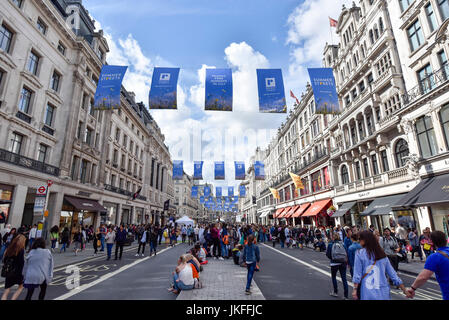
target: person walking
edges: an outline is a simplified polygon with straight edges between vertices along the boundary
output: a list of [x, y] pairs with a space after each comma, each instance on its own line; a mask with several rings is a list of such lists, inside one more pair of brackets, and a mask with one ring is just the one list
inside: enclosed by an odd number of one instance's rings
[[111, 226], [108, 230], [104, 239], [106, 243], [107, 249], [107, 260], [110, 260], [111, 258], [113, 245], [114, 245], [116, 235], [114, 230]]
[[80, 229], [80, 227], [79, 226], [75, 233], [73, 237], [74, 247], [75, 256], [77, 256], [78, 252], [83, 249], [82, 248], [83, 238], [82, 233]]
[[[122, 258], [124, 243], [126, 242], [127, 234], [126, 230], [125, 230], [123, 225], [121, 225], [115, 236], [116, 245], [115, 252], [115, 260], [117, 260], [118, 256], [120, 261]], [[120, 251], [119, 257], [118, 255], [119, 249]]]
[[343, 283], [344, 293], [344, 299], [347, 300], [349, 299], [349, 289], [346, 277], [346, 267], [348, 260], [347, 252], [342, 241], [341, 240], [338, 232], [334, 232], [332, 236], [332, 241], [328, 245], [326, 255], [330, 260], [331, 271], [331, 275], [333, 287], [333, 291], [329, 294], [334, 297], [338, 297], [338, 286], [336, 276], [339, 271]]
[[139, 230], [139, 237], [138, 242], [139, 244], [137, 254], [134, 256], [138, 257], [140, 253], [141, 247], [142, 249], [141, 257], [143, 257], [144, 255], [145, 248], [148, 241], [149, 240], [148, 231], [147, 229], [142, 230]]
[[187, 234], [187, 230], [185, 226], [183, 225], [181, 229], [182, 239], [182, 243], [185, 243], [186, 238]]
[[358, 241], [358, 235], [357, 233], [353, 233], [351, 234], [351, 238], [352, 244], [349, 246], [348, 251], [348, 265], [349, 263], [351, 277], [353, 278], [354, 274], [354, 270], [355, 256], [357, 251], [362, 248], [359, 242]]
[[421, 261], [423, 261], [423, 257], [419, 240], [418, 236], [416, 232], [416, 229], [409, 229], [408, 235], [408, 239], [411, 247], [412, 248], [411, 253], [411, 257], [413, 261], [415, 253], [417, 253]]
[[210, 231], [211, 239], [213, 247], [213, 255], [215, 259], [219, 258], [221, 253], [220, 247], [219, 232], [217, 226], [218, 225], [212, 225]]
[[433, 244], [436, 248], [436, 251], [428, 257], [425, 263], [424, 268], [407, 291], [411, 295], [412, 299], [415, 295], [415, 292], [422, 286], [435, 274], [438, 283], [444, 300], [449, 300], [449, 253], [448, 240], [445, 234], [440, 231], [433, 231], [430, 236]]
[[2, 239], [3, 243], [2, 248], [0, 255], [0, 259], [2, 259], [5, 251], [6, 251], [8, 247], [12, 242], [17, 235], [17, 231], [16, 228], [12, 228], [11, 230], [4, 234], [4, 235]]
[[107, 232], [108, 234], [108, 229], [106, 228], [104, 224], [103, 223], [100, 227], [100, 237], [101, 247], [100, 252], [104, 252], [105, 244], [105, 239]]
[[419, 241], [422, 246], [424, 252], [426, 256], [426, 258], [430, 256], [434, 251], [434, 249], [432, 241], [430, 237], [430, 228], [427, 228], [423, 230], [423, 234], [420, 236]]
[[384, 251], [391, 263], [391, 264], [396, 272], [398, 271], [399, 263], [399, 258], [396, 253], [398, 253], [400, 249], [399, 250], [399, 245], [396, 239], [391, 236], [391, 232], [389, 228], [385, 228], [384, 231], [384, 237], [381, 237], [379, 242], [380, 246]]
[[156, 225], [151, 231], [149, 236], [150, 236], [149, 242], [150, 244], [150, 255], [151, 257], [154, 250], [154, 255], [158, 254], [157, 253], [158, 238], [160, 227], [159, 229]]
[[51, 250], [53, 254], [56, 247], [56, 243], [58, 242], [59, 238], [59, 227], [55, 225], [50, 231]]
[[38, 287], [40, 287], [39, 300], [44, 300], [48, 283], [49, 285], [53, 277], [53, 269], [54, 265], [53, 258], [51, 251], [45, 248], [45, 240], [42, 238], [37, 238], [34, 242], [31, 251], [25, 259], [23, 274], [24, 276], [24, 286], [27, 290], [27, 294], [25, 300], [31, 300], [34, 290]]
[[374, 234], [369, 231], [362, 231], [359, 235], [359, 241], [362, 248], [356, 254], [355, 258], [353, 282], [355, 287], [352, 293], [353, 300], [391, 300], [390, 287], [388, 283], [386, 275], [393, 281], [394, 285], [398, 286], [408, 298], [412, 296], [407, 292], [403, 283], [392, 266], [386, 254], [379, 244]]
[[62, 233], [61, 238], [61, 246], [60, 253], [62, 253], [62, 251], [66, 252], [66, 249], [68, 245], [69, 241], [69, 231], [67, 227], [65, 227]]
[[4, 254], [2, 272], [1, 276], [5, 278], [5, 290], [2, 296], [1, 300], [7, 300], [12, 287], [15, 285], [18, 285], [18, 290], [12, 295], [12, 300], [17, 300], [23, 289], [23, 274], [25, 249], [26, 237], [22, 235], [18, 235], [11, 243], [8, 247]]
[[279, 231], [279, 235], [281, 248], [284, 248], [285, 243], [286, 239], [286, 233], [285, 228], [283, 228]]
[[101, 240], [100, 240], [102, 235], [101, 234], [99, 228], [98, 228], [93, 232], [91, 234], [91, 238], [93, 243], [94, 255], [94, 256], [97, 255], [98, 251], [98, 247], [101, 247]]
[[37, 226], [38, 225], [34, 224], [29, 233], [29, 243], [28, 241], [29, 248], [28, 252], [30, 251], [34, 241], [35, 241], [37, 232]]
[[247, 278], [247, 283], [245, 292], [248, 296], [251, 294], [250, 287], [251, 289], [251, 284], [257, 265], [260, 261], [260, 252], [259, 247], [255, 244], [255, 240], [254, 235], [249, 235], [247, 239], [247, 243], [244, 248], [243, 253], [243, 261], [246, 262], [247, 267], [248, 271]]

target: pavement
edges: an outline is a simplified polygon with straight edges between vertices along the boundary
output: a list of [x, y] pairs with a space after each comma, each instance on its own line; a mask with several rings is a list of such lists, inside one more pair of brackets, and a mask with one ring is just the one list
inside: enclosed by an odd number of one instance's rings
[[204, 264], [204, 270], [200, 274], [200, 278], [203, 284], [203, 288], [185, 291], [181, 291], [177, 299], [178, 300], [239, 300], [243, 301], [252, 300], [266, 300], [258, 286], [254, 281], [259, 275], [257, 271], [254, 276], [251, 288], [252, 295], [246, 295], [245, 291], [247, 279], [247, 269], [234, 264], [232, 259], [223, 260], [223, 261], [211, 258], [206, 266]]

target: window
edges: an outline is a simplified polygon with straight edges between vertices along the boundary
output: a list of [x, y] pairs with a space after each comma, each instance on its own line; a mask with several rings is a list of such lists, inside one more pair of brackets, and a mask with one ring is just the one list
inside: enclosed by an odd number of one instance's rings
[[65, 56], [66, 48], [61, 42], [59, 42], [57, 48], [60, 53]]
[[77, 133], [77, 139], [80, 139], [81, 138], [81, 134], [82, 130], [83, 122], [80, 121], [78, 126]]
[[39, 18], [38, 17], [37, 23], [37, 27], [40, 32], [45, 35], [47, 31], [47, 25]]
[[425, 6], [425, 11], [426, 13], [429, 26], [430, 32], [432, 32], [436, 29], [437, 25], [437, 24], [434, 11], [433, 12], [433, 8], [430, 2]]
[[11, 46], [13, 34], [13, 32], [9, 29], [3, 24], [2, 23], [0, 30], [0, 49], [8, 53], [9, 53]]
[[94, 116], [95, 111], [94, 106], [94, 99], [90, 99], [89, 108], [89, 114], [92, 116]]
[[437, 154], [437, 144], [434, 130], [432, 121], [430, 117], [425, 116], [418, 119], [415, 124], [418, 137], [418, 142], [422, 156], [425, 158], [433, 156]]
[[395, 147], [395, 154], [397, 166], [398, 168], [403, 167], [405, 166], [406, 162], [406, 157], [409, 156], [409, 150], [407, 142], [403, 139], [400, 139], [397, 143]]
[[36, 53], [32, 51], [30, 54], [29, 60], [28, 63], [28, 71], [35, 75], [37, 75], [39, 62], [40, 58], [39, 57]]
[[373, 126], [371, 112], [369, 113], [371, 114], [367, 114], [366, 117], [367, 127], [368, 131], [368, 135], [372, 135], [373, 133]]
[[71, 178], [72, 180], [76, 180], [76, 168], [78, 167], [79, 157], [75, 156], [74, 156], [72, 164], [71, 174]]
[[13, 3], [19, 8], [23, 7], [22, 6], [23, 0], [12, 0]]
[[368, 84], [370, 84], [374, 81], [373, 74], [371, 73], [369, 74], [368, 74], [367, 78]]
[[369, 35], [370, 43], [373, 44], [374, 44], [374, 37], [373, 30], [371, 30], [369, 31]]
[[384, 27], [383, 20], [380, 16], [379, 21], [379, 27], [380, 33], [383, 33], [384, 31]]
[[19, 104], [19, 110], [24, 113], [29, 113], [30, 109], [31, 102], [32, 92], [26, 88], [22, 88], [20, 101]]
[[115, 187], [116, 181], [116, 175], [111, 175], [111, 185]]
[[358, 94], [357, 95], [357, 90], [358, 89], [354, 88], [351, 93], [352, 93], [352, 98], [355, 99], [356, 98]]
[[365, 90], [366, 86], [365, 88], [365, 82], [363, 81], [358, 84], [358, 85], [360, 93], [361, 93]]
[[350, 105], [351, 102], [350, 95], [347, 95], [345, 98], [345, 105], [346, 107]]
[[55, 71], [54, 71], [51, 79], [50, 86], [51, 89], [57, 92], [59, 89], [60, 82], [61, 76]]
[[378, 166], [377, 155], [375, 154], [371, 156], [372, 163], [373, 169], [373, 173], [374, 175], [378, 175], [379, 173], [379, 168]]
[[116, 130], [116, 131], [115, 139], [118, 143], [120, 139], [120, 130], [118, 127]]
[[449, 105], [445, 105], [447, 106], [443, 106], [440, 112], [440, 119], [443, 130], [444, 136], [445, 134], [446, 145], [449, 149]]
[[365, 177], [369, 177], [370, 175], [368, 160], [366, 157], [365, 159], [363, 159], [364, 172], [365, 176]]
[[361, 172], [360, 162], [358, 160], [356, 163], [355, 161], [356, 169], [356, 174], [357, 180], [361, 180], [362, 179]]
[[433, 76], [432, 75], [432, 69], [430, 64], [427, 64], [426, 66], [419, 70], [417, 74], [418, 76], [418, 82], [419, 84], [423, 94], [425, 94], [431, 91], [435, 86], [435, 81]]
[[394, 113], [398, 110], [402, 108], [402, 106], [399, 94], [395, 94], [384, 103], [384, 109], [387, 116], [388, 116]]
[[449, 1], [447, 0], [438, 0], [438, 3], [440, 10], [442, 18], [443, 21], [447, 19], [449, 16]]
[[408, 28], [407, 29], [407, 33], [409, 40], [410, 48], [413, 53], [416, 50], [424, 43], [424, 39], [421, 27], [419, 20], [417, 20]]
[[81, 183], [86, 183], [87, 172], [88, 168], [88, 161], [84, 160], [83, 159], [81, 163], [80, 174], [80, 179]]
[[386, 150], [382, 150], [384, 151], [381, 151], [381, 157], [383, 169], [383, 172], [385, 172], [389, 171], [389, 166], [387, 154]]
[[348, 169], [346, 165], [344, 165], [343, 167], [342, 165], [341, 172], [341, 178], [342, 184], [348, 184], [349, 182], [349, 178]]
[[125, 134], [123, 137], [123, 145], [126, 149], [127, 145], [127, 137]]
[[118, 150], [114, 149], [113, 156], [113, 163], [116, 164], [117, 164], [118, 158]]
[[322, 186], [321, 176], [321, 172], [319, 171], [312, 174], [312, 188], [313, 192], [317, 192], [317, 191], [321, 190]]
[[91, 145], [92, 141], [92, 138], [93, 130], [92, 130], [88, 128], [86, 128], [85, 133], [85, 138], [84, 142], [89, 145]]
[[392, 64], [391, 63], [391, 57], [389, 52], [387, 52], [379, 61], [379, 62], [375, 65], [378, 77], [379, 77], [388, 71]]
[[44, 121], [47, 126], [51, 127], [53, 123], [54, 114], [55, 110], [55, 108], [49, 104], [47, 104], [45, 116], [45, 121]]
[[13, 135], [11, 142], [11, 152], [17, 154], [21, 154], [23, 142], [24, 142], [24, 136], [18, 133], [14, 132]]
[[410, 5], [414, 0], [399, 0], [400, 6], [402, 11], [405, 11]]
[[41, 162], [45, 163], [46, 159], [47, 161], [47, 157], [48, 147], [46, 145], [42, 144], [39, 145], [38, 154], [38, 161]]

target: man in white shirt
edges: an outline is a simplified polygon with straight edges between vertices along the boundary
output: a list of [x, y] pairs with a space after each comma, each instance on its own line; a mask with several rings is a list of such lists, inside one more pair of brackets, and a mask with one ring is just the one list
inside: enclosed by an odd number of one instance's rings
[[203, 226], [201, 226], [198, 231], [199, 242], [202, 244], [204, 244], [205, 240], [204, 235], [204, 230]]
[[195, 239], [195, 241], [199, 241], [199, 229], [197, 224], [194, 229]]
[[408, 234], [406, 230], [402, 225], [398, 223], [398, 226], [396, 230], [396, 236], [400, 241], [404, 246], [406, 243], [407, 237], [408, 239]]
[[36, 238], [37, 232], [37, 226], [38, 225], [34, 224], [29, 233], [29, 250], [31, 250], [33, 243]]

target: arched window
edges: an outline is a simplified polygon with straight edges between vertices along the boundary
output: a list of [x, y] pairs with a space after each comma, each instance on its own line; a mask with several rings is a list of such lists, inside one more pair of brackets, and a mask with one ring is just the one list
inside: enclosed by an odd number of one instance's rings
[[395, 154], [397, 166], [398, 168], [401, 167], [405, 166], [406, 162], [406, 161], [407, 160], [403, 159], [409, 155], [409, 150], [407, 142], [403, 139], [400, 139], [397, 143], [395, 149]]
[[343, 185], [349, 183], [349, 178], [348, 169], [346, 165], [343, 165], [341, 169], [341, 180]]

